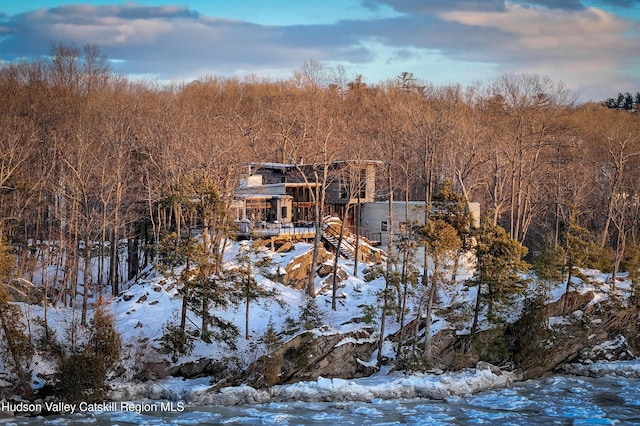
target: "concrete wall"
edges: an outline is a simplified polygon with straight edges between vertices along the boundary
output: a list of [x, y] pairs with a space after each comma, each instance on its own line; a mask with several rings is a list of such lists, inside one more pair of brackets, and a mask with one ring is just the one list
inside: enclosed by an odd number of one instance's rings
[[[372, 233], [380, 233], [381, 239], [381, 245], [386, 247], [389, 231], [389, 202], [362, 203], [361, 226], [365, 228]], [[408, 204], [403, 201], [397, 201], [393, 203], [393, 227], [394, 235], [399, 235], [401, 232], [401, 228], [406, 223], [416, 222], [421, 224], [424, 223], [424, 201], [410, 201]], [[480, 206], [478, 202], [469, 202], [469, 209], [474, 221], [474, 226], [479, 227], [480, 223]]]

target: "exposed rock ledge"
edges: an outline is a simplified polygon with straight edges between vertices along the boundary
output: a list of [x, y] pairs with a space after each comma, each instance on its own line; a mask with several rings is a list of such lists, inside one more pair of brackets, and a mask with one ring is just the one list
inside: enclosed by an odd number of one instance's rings
[[[550, 351], [541, 363], [521, 366], [514, 372], [503, 371], [482, 361], [482, 353], [466, 352], [465, 365], [453, 372], [440, 375], [403, 375], [400, 371], [389, 375], [380, 372], [365, 361], [371, 359], [376, 346], [375, 329], [359, 329], [342, 334], [328, 330], [302, 333], [289, 341], [272, 354], [261, 358], [246, 370], [233, 376], [225, 377], [224, 373], [217, 377], [210, 371], [197, 373], [201, 369], [215, 371], [223, 366], [200, 361], [174, 370], [188, 377], [213, 376], [211, 381], [202, 382], [201, 386], [184, 388], [180, 391], [163, 381], [133, 384], [113, 385], [111, 399], [120, 400], [143, 398], [186, 401], [192, 404], [214, 404], [225, 405], [293, 401], [326, 401], [361, 400], [424, 397], [438, 399], [506, 386], [516, 380], [539, 377], [553, 371], [591, 376], [606, 374], [607, 369], [593, 361], [603, 360], [614, 361], [633, 358], [638, 351], [626, 342], [637, 340], [638, 330], [638, 309], [608, 302], [595, 302], [594, 292], [584, 294], [570, 293], [568, 304], [570, 314], [561, 317], [564, 298], [547, 306], [548, 313], [552, 318], [553, 337], [550, 342]], [[451, 369], [452, 361], [464, 338], [448, 332], [434, 339], [439, 350], [437, 356], [449, 366], [444, 369]], [[611, 366], [611, 373], [640, 378], [640, 367], [629, 363], [629, 367]]]

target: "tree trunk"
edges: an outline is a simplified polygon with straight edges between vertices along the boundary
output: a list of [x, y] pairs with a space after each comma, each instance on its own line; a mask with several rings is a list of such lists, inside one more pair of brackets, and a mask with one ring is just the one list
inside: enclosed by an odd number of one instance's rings
[[563, 305], [563, 315], [566, 315], [567, 312], [569, 293], [573, 269], [573, 265], [572, 262], [569, 262], [568, 267], [568, 276], [566, 284], [565, 293], [565, 297]]
[[340, 229], [336, 251], [334, 259], [334, 264], [332, 280], [332, 310], [336, 312], [337, 306], [336, 307], [337, 288], [337, 280], [338, 260], [340, 253], [340, 249], [342, 245], [344, 232], [344, 225], [345, 221], [348, 216], [348, 213], [350, 206], [348, 202], [341, 222]]
[[133, 280], [138, 276], [139, 270], [139, 241], [136, 237], [127, 239], [127, 258], [128, 272], [127, 274], [128, 280]]
[[83, 300], [82, 304], [81, 325], [86, 327], [87, 323], [87, 309], [89, 289], [91, 285], [92, 280], [91, 275], [91, 242], [89, 237], [86, 237], [85, 240], [84, 260], [83, 283]]

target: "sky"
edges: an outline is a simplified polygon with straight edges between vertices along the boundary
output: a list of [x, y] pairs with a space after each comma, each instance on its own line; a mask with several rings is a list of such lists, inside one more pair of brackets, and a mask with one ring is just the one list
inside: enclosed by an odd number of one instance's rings
[[208, 76], [231, 78], [253, 76], [275, 80], [290, 78], [305, 62], [314, 61], [329, 70], [342, 70], [350, 81], [360, 74], [365, 83], [373, 84], [394, 79], [403, 72], [411, 72], [418, 80], [439, 85], [488, 83], [505, 73], [546, 75], [576, 92], [582, 101], [603, 100], [619, 93], [640, 91], [640, 0], [223, 0], [142, 0], [127, 2], [96, 0], [80, 2], [53, 0], [0, 0], [0, 61], [37, 60], [50, 54], [52, 43], [74, 44], [79, 47], [95, 43], [112, 63], [113, 69], [133, 78], [185, 82]]

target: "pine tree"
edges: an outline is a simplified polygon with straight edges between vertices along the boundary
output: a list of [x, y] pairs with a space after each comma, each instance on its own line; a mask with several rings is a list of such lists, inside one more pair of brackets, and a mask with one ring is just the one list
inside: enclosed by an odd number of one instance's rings
[[88, 328], [89, 335], [87, 341], [78, 350], [61, 359], [56, 370], [57, 388], [59, 395], [64, 399], [71, 402], [85, 401], [89, 402], [101, 400], [105, 397], [107, 389], [107, 378], [114, 368], [119, 359], [121, 347], [121, 341], [120, 336], [116, 330], [113, 316], [107, 312], [107, 305], [103, 300], [99, 300]]
[[[217, 274], [217, 256], [209, 254], [204, 247], [193, 238], [186, 238], [178, 240], [176, 234], [169, 234], [160, 245], [161, 262], [164, 266], [164, 270], [174, 277], [179, 285], [178, 292], [182, 298], [182, 307], [180, 313], [179, 331], [182, 337], [172, 336], [171, 341], [188, 341], [186, 325], [187, 312], [191, 310], [201, 317], [202, 323], [200, 336], [203, 341], [210, 342], [214, 339], [235, 348], [235, 340], [239, 333], [237, 327], [228, 321], [211, 314], [211, 308], [225, 309], [236, 300], [230, 281], [224, 279]], [[175, 272], [179, 266], [183, 266], [177, 275]], [[177, 331], [171, 328], [171, 335]]]
[[563, 272], [565, 264], [566, 255], [563, 247], [559, 245], [555, 246], [552, 244], [545, 244], [536, 258], [533, 263], [534, 269], [538, 278], [544, 281], [562, 281], [564, 276]]
[[[425, 308], [425, 341], [424, 358], [427, 363], [431, 362], [432, 355], [431, 340], [431, 329], [433, 305], [435, 301], [439, 287], [445, 282], [446, 269], [444, 267], [448, 257], [457, 255], [462, 243], [458, 234], [454, 227], [441, 219], [429, 219], [427, 223], [418, 230], [419, 235], [429, 252], [434, 264], [432, 273], [429, 282], [429, 288], [425, 289], [418, 306], [418, 316]], [[419, 321], [416, 321], [416, 337], [418, 326]]]
[[583, 266], [589, 255], [589, 250], [591, 246], [592, 237], [588, 230], [578, 224], [577, 216], [577, 212], [575, 208], [571, 208], [568, 228], [564, 235], [565, 265], [568, 275], [566, 284], [563, 308], [563, 315], [565, 314], [568, 306], [569, 294], [571, 283], [575, 268]]
[[171, 355], [172, 362], [177, 362], [180, 356], [187, 356], [191, 354], [194, 348], [194, 344], [195, 336], [192, 334], [181, 329], [179, 323], [174, 319], [173, 321], [169, 321], [163, 325], [163, 334], [160, 340], [160, 345], [163, 350]]
[[89, 337], [85, 350], [93, 354], [101, 360], [107, 371], [112, 370], [119, 359], [121, 350], [121, 341], [120, 336], [116, 329], [113, 315], [108, 312], [108, 303], [100, 297], [96, 304], [93, 317], [90, 322], [88, 327]]
[[475, 250], [477, 261], [476, 269], [473, 280], [477, 285], [477, 295], [471, 334], [477, 332], [482, 299], [486, 288], [488, 307], [488, 319], [494, 319], [494, 303], [508, 300], [510, 296], [521, 293], [525, 288], [526, 280], [520, 274], [528, 270], [529, 266], [523, 259], [528, 250], [514, 239], [510, 238], [504, 228], [493, 224], [487, 217], [483, 217]]
[[633, 97], [630, 92], [626, 92], [624, 96], [624, 100], [623, 109], [628, 110], [632, 110], [634, 102], [633, 101]]
[[253, 274], [252, 269], [251, 251], [244, 245], [238, 253], [237, 258], [240, 266], [233, 274], [232, 279], [236, 286], [235, 291], [240, 299], [244, 301], [245, 305], [245, 339], [250, 340], [249, 328], [250, 308], [251, 302], [256, 301], [262, 298], [275, 298], [278, 294], [277, 290], [273, 289], [266, 289], [259, 285]]
[[455, 280], [460, 258], [462, 254], [472, 249], [472, 238], [474, 230], [473, 223], [473, 217], [469, 210], [468, 200], [461, 194], [454, 191], [453, 186], [450, 180], [446, 180], [440, 192], [433, 197], [434, 204], [436, 208], [431, 217], [435, 219], [440, 219], [452, 226], [456, 230], [461, 241], [459, 252], [455, 259], [451, 280], [453, 285]]
[[300, 313], [300, 322], [305, 330], [310, 330], [320, 326], [322, 322], [322, 313], [317, 304], [315, 297], [309, 296], [305, 294], [305, 300], [303, 308]]
[[35, 352], [29, 338], [25, 333], [25, 326], [22, 321], [23, 317], [21, 309], [13, 303], [6, 289], [14, 272], [15, 259], [9, 246], [4, 239], [0, 239], [0, 334], [3, 342], [0, 353], [5, 363], [11, 366], [19, 385], [19, 393], [26, 398], [30, 398], [33, 392], [30, 383], [30, 373], [27, 366]]

